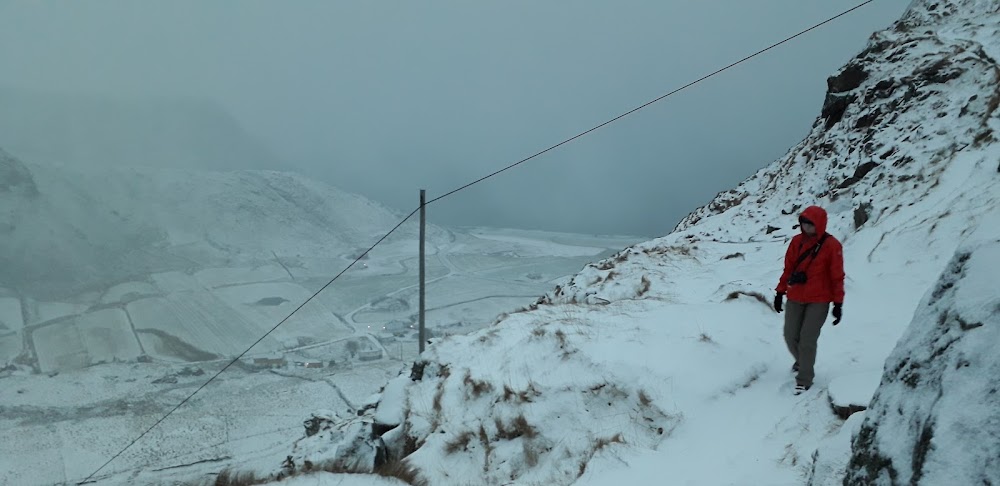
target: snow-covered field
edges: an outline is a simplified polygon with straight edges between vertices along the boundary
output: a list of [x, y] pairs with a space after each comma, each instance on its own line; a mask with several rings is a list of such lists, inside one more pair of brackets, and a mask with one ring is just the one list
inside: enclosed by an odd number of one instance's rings
[[[0, 432], [11, 439], [0, 444], [0, 483], [21, 485], [50, 484], [82, 479], [129, 443], [326, 283], [306, 260], [281, 259], [286, 266], [271, 264], [154, 273], [146, 280], [121, 283], [62, 302], [25, 301], [32, 317], [26, 329], [37, 369], [21, 364], [16, 371], [0, 372]], [[344, 412], [358, 408], [417, 356], [416, 332], [394, 334], [383, 327], [395, 319], [415, 323], [418, 306], [416, 243], [388, 245], [355, 266], [212, 383], [100, 473], [104, 484], [153, 483], [217, 472], [231, 463], [281, 464], [290, 443], [302, 434], [303, 421], [318, 406]], [[492, 323], [499, 314], [530, 304], [564, 276], [575, 272], [588, 262], [634, 243], [637, 238], [579, 235], [580, 244], [573, 245], [573, 235], [553, 234], [549, 243], [544, 232], [476, 228], [475, 234], [453, 233], [450, 238], [428, 244], [428, 326], [432, 335], [473, 332]], [[7, 363], [23, 351], [20, 299], [3, 297], [0, 319], [9, 329], [0, 330], [0, 355]], [[363, 350], [381, 350], [379, 359], [363, 362], [348, 345], [352, 340]], [[253, 366], [255, 357], [285, 358], [287, 364], [276, 369]], [[305, 361], [322, 363], [322, 369], [294, 366]], [[346, 266], [350, 261], [339, 257], [322, 264]]]

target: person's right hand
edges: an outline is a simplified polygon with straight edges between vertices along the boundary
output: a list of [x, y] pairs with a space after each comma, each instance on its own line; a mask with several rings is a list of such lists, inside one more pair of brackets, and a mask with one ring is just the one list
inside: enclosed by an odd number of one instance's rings
[[784, 293], [777, 292], [775, 296], [773, 304], [774, 308], [776, 312], [781, 313], [782, 311], [782, 306]]

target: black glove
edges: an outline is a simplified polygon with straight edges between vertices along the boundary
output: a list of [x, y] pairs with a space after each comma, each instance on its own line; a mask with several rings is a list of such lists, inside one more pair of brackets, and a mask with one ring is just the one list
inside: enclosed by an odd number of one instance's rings
[[834, 318], [833, 325], [835, 326], [840, 323], [842, 316], [842, 303], [834, 303], [832, 314]]
[[773, 305], [776, 312], [781, 313], [782, 311], [782, 305], [784, 293], [779, 292], [775, 294]]

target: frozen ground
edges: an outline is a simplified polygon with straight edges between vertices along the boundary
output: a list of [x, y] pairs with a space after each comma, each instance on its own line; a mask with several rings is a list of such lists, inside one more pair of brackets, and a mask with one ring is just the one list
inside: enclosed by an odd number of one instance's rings
[[[286, 258], [254, 266], [216, 267], [152, 274], [146, 279], [120, 283], [60, 302], [39, 302], [11, 297], [0, 297], [0, 360], [15, 365], [0, 374], [0, 432], [8, 439], [0, 443], [0, 483], [24, 485], [54, 484], [82, 479], [118, 452], [307, 298], [357, 255], [339, 255], [330, 259]], [[362, 405], [416, 356], [416, 316], [418, 304], [416, 241], [381, 245], [201, 392], [101, 472], [100, 484], [165, 483], [221, 470], [229, 463], [281, 464], [291, 442], [302, 435], [303, 420], [319, 406], [346, 413]], [[565, 276], [640, 239], [476, 228], [427, 244], [427, 324], [432, 336], [467, 333], [491, 324], [499, 314], [530, 304]], [[274, 369], [254, 365], [254, 358], [284, 358], [285, 364]], [[363, 362], [361, 350], [380, 354], [377, 359]], [[304, 362], [322, 363], [322, 369], [295, 366]]]

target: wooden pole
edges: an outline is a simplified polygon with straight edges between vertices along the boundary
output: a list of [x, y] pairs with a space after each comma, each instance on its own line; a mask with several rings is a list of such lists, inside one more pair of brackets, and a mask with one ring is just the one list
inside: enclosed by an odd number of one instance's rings
[[420, 218], [419, 241], [419, 330], [418, 334], [419, 338], [419, 353], [423, 353], [426, 341], [425, 320], [425, 225], [426, 221], [425, 212], [425, 189], [420, 189]]

